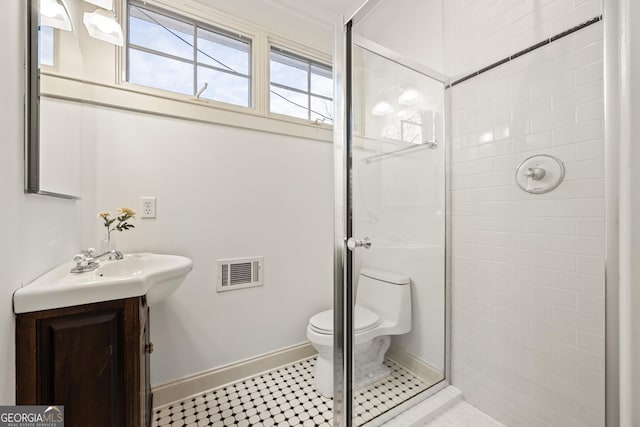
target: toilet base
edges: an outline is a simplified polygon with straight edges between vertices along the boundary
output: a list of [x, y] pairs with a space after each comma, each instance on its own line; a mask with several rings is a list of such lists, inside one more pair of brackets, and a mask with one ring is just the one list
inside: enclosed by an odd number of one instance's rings
[[[390, 345], [390, 336], [380, 336], [369, 342], [357, 345], [354, 352], [354, 360], [353, 389], [355, 390], [364, 387], [390, 375], [391, 370], [383, 364], [385, 355]], [[318, 346], [318, 356], [314, 370], [314, 384], [317, 392], [323, 396], [329, 398], [333, 398], [333, 347], [328, 346], [324, 347]]]

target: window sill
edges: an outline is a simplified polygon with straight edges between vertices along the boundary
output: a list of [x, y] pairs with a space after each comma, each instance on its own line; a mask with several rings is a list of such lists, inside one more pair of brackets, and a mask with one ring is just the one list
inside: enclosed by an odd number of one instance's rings
[[43, 72], [41, 76], [41, 87], [47, 88], [40, 94], [45, 96], [126, 110], [188, 120], [266, 132], [327, 142], [332, 142], [334, 129], [330, 125], [305, 122], [301, 120], [278, 115], [265, 116], [252, 109], [224, 105], [181, 95], [168, 93], [130, 84], [119, 86], [87, 81], [52, 73]]

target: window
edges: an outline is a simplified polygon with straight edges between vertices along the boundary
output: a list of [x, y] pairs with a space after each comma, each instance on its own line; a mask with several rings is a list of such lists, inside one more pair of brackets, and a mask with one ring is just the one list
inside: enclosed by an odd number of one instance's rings
[[181, 17], [175, 17], [163, 12], [130, 2], [129, 6], [127, 80], [132, 83], [213, 100], [246, 107], [251, 107], [251, 40], [247, 37], [234, 34]]
[[281, 49], [276, 47], [271, 47], [270, 58], [270, 112], [310, 120], [316, 122], [331, 124], [333, 120], [333, 84], [331, 67], [321, 63]]
[[[131, 83], [148, 87], [249, 108], [255, 105], [254, 114], [275, 113], [282, 119], [287, 116], [317, 123], [333, 124], [333, 83], [331, 66], [302, 54], [269, 45], [270, 35], [262, 31], [225, 18], [217, 24], [210, 24], [203, 18], [196, 20], [139, 0], [128, 0], [128, 28], [126, 52], [127, 60], [126, 80]], [[252, 58], [265, 58], [263, 63], [252, 68]], [[265, 89], [253, 92], [253, 88], [269, 88], [268, 93]], [[232, 30], [238, 24], [244, 31]], [[311, 53], [314, 58], [323, 56]]]
[[54, 66], [54, 28], [46, 26], [40, 26], [39, 33], [39, 41], [38, 39], [40, 65]]

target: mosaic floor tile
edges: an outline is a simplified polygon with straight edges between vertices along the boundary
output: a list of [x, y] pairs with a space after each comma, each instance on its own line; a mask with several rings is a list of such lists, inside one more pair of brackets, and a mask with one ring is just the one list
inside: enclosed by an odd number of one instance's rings
[[[200, 395], [178, 402], [174, 402], [154, 410], [152, 427], [197, 427], [212, 426], [216, 427], [231, 426], [287, 426], [324, 427], [332, 425], [332, 399], [323, 397], [314, 391], [313, 378], [314, 357], [278, 369], [255, 377], [220, 388], [204, 392]], [[355, 424], [360, 426], [380, 415], [391, 408], [425, 390], [431, 385], [391, 360], [386, 359], [384, 364], [391, 369], [391, 374], [387, 377], [361, 388], [354, 393]]]

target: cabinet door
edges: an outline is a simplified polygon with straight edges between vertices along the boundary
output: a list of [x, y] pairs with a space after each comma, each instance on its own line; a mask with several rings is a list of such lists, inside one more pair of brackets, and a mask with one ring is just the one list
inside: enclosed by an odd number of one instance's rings
[[124, 358], [123, 309], [110, 309], [98, 311], [38, 320], [38, 401], [64, 405], [67, 426], [124, 426], [124, 399], [125, 395], [123, 373]]
[[132, 298], [21, 314], [16, 317], [16, 403], [20, 405], [33, 405], [56, 404], [65, 405], [65, 424], [69, 427], [142, 427], [147, 425], [150, 418], [150, 404], [148, 360], [148, 353], [144, 353], [148, 339], [148, 308], [143, 297]]

